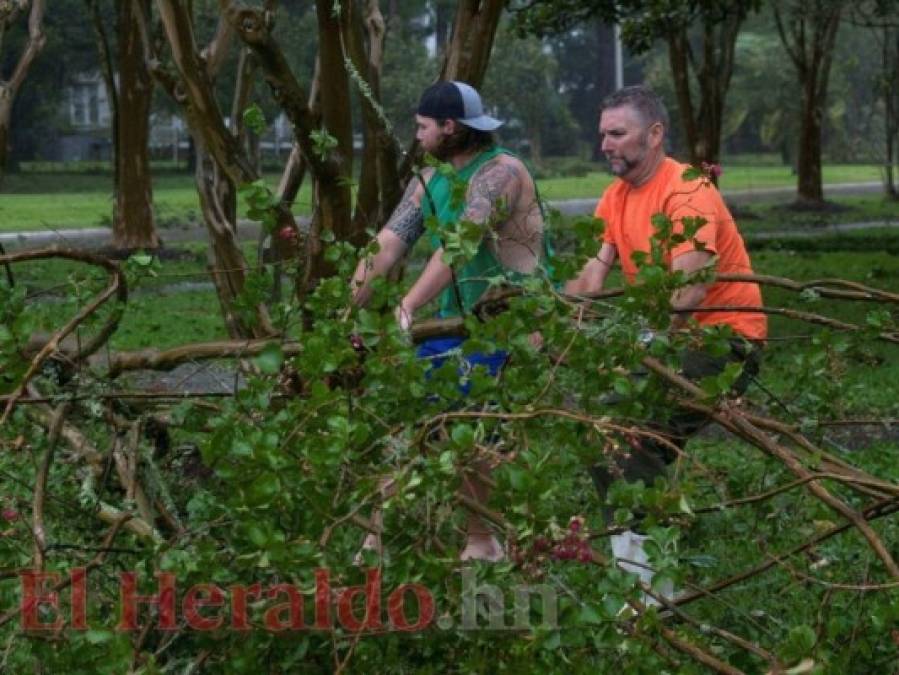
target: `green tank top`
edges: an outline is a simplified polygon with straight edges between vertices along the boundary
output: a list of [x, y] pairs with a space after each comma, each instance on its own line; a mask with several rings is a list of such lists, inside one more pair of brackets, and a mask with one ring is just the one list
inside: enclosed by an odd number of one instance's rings
[[[442, 291], [438, 299], [438, 318], [454, 317], [469, 312], [490, 285], [488, 279], [501, 276], [512, 282], [521, 279], [526, 275], [503, 267], [491, 251], [486, 236], [481, 242], [476, 253], [465, 265], [455, 271], [455, 281]], [[466, 187], [471, 178], [485, 163], [502, 154], [515, 155], [504, 148], [495, 146], [477, 155], [471, 162], [456, 172], [456, 176], [451, 178], [436, 171], [427, 184], [425, 195], [422, 200], [422, 210], [425, 220], [435, 214], [439, 225], [437, 232], [429, 234], [432, 253], [443, 246], [441, 232], [445, 227], [458, 221], [464, 211], [464, 199], [453, 199], [453, 183], [460, 180]], [[544, 256], [548, 252], [544, 229]], [[459, 301], [461, 301], [463, 313], [459, 311]]]

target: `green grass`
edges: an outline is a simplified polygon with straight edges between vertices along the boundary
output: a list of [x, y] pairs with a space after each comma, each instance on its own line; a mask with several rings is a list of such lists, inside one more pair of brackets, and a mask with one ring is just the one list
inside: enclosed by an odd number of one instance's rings
[[[4, 192], [0, 196], [0, 230], [5, 232], [110, 226], [113, 205], [111, 176], [105, 174], [73, 173], [29, 173], [11, 174], [4, 179]], [[164, 173], [154, 176], [154, 204], [159, 228], [201, 222], [198, 196], [191, 176], [184, 174]], [[294, 213], [300, 215], [309, 213], [310, 197], [309, 186], [305, 183], [294, 205]], [[265, 178], [273, 190], [281, 176], [268, 173]], [[239, 197], [238, 213], [244, 214], [247, 208]]]
[[861, 197], [840, 197], [830, 200], [838, 206], [837, 210], [820, 212], [798, 211], [789, 208], [785, 203], [767, 200], [734, 207], [733, 213], [740, 230], [745, 235], [756, 233], [790, 230], [807, 230], [822, 229], [832, 225], [862, 222], [899, 222], [899, 203], [889, 200], [878, 194]]
[[[112, 177], [107, 171], [30, 171], [6, 175], [0, 197], [0, 232], [109, 226], [112, 212]], [[154, 198], [159, 228], [200, 222], [199, 204], [192, 175], [167, 171], [154, 174]], [[721, 183], [723, 190], [748, 190], [794, 186], [796, 181], [788, 167], [780, 166], [727, 164]], [[596, 199], [613, 178], [597, 162], [595, 171], [579, 177], [546, 178], [539, 181], [540, 194], [548, 200]], [[875, 165], [829, 165], [824, 167], [824, 178], [826, 183], [867, 182], [880, 180], [880, 168]], [[311, 200], [308, 184], [304, 184], [293, 210], [298, 215], [308, 214]], [[264, 176], [271, 186], [276, 186], [280, 174], [269, 173]], [[246, 207], [241, 203], [238, 211], [243, 214]]]
[[[796, 176], [792, 174], [790, 167], [782, 166], [746, 166], [725, 164], [720, 186], [725, 191], [742, 191], [771, 188], [792, 187], [796, 185]], [[547, 178], [539, 182], [540, 193], [545, 199], [556, 200], [583, 198], [597, 198], [614, 178], [597, 163], [597, 170], [581, 177]], [[844, 183], [873, 182], [881, 180], [880, 166], [872, 165], [826, 165], [823, 170], [825, 183]]]

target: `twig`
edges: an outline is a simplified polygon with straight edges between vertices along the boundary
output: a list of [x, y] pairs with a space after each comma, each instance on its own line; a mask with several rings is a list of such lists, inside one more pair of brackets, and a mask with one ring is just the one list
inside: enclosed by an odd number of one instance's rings
[[54, 410], [52, 417], [46, 445], [36, 477], [33, 495], [32, 528], [34, 539], [34, 546], [33, 565], [36, 570], [43, 570], [45, 561], [45, 553], [47, 548], [44, 515], [45, 500], [50, 469], [65, 417], [70, 407], [68, 403], [63, 403]]

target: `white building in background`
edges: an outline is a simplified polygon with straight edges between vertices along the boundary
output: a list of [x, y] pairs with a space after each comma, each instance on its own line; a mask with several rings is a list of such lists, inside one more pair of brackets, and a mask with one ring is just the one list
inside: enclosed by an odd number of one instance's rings
[[69, 87], [69, 122], [73, 128], [84, 129], [109, 128], [111, 120], [111, 114], [107, 90], [105, 82], [98, 72], [93, 74], [82, 74], [76, 77], [74, 82]]
[[[59, 130], [55, 142], [49, 143], [43, 158], [58, 161], [101, 161], [110, 160], [112, 156], [112, 116], [108, 93], [104, 79], [99, 72], [78, 74], [67, 88], [67, 105], [63, 115], [63, 128]], [[190, 146], [189, 132], [183, 119], [179, 115], [169, 112], [161, 111], [151, 113], [149, 143], [151, 155], [154, 159], [165, 159], [177, 162], [186, 160]], [[291, 150], [293, 139], [292, 127], [285, 115], [281, 112], [268, 126], [260, 141], [260, 151], [265, 159], [284, 159]]]
[[47, 154], [49, 159], [64, 161], [98, 161], [110, 159], [112, 152], [111, 129], [111, 112], [108, 94], [104, 79], [99, 72], [78, 74], [67, 88], [67, 111], [64, 128], [59, 134], [57, 141]]

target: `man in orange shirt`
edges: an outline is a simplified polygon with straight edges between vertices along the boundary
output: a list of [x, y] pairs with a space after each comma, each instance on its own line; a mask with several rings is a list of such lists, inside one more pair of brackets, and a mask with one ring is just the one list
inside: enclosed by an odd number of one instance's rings
[[[603, 151], [617, 180], [606, 190], [594, 213], [605, 222], [602, 249], [566, 287], [566, 293], [577, 295], [601, 290], [613, 263], [618, 258], [627, 282], [633, 282], [639, 269], [633, 254], [650, 251], [654, 230], [652, 215], [663, 213], [672, 221], [674, 233], [684, 233], [685, 220], [702, 218], [705, 222], [690, 240], [673, 246], [664, 259], [670, 270], [691, 274], [714, 264], [719, 273], [752, 273], [749, 257], [737, 228], [717, 189], [706, 181], [686, 180], [682, 176], [688, 167], [666, 156], [664, 146], [669, 117], [660, 99], [646, 86], [626, 87], [608, 97], [601, 106], [599, 130]], [[758, 284], [715, 281], [684, 286], [672, 296], [672, 328], [682, 328], [692, 319], [702, 326], [728, 325], [733, 332], [731, 355], [719, 359], [701, 351], [687, 351], [682, 358], [682, 374], [696, 380], [721, 372], [729, 361], [743, 361], [743, 373], [734, 386], [734, 393], [741, 393], [758, 369], [758, 348], [767, 335], [766, 315], [757, 311], [683, 311], [703, 307], [761, 307], [762, 301]], [[613, 481], [620, 478], [630, 482], [641, 480], [651, 486], [655, 477], [663, 474], [676, 455], [669, 446], [644, 440], [626, 456], [614, 461], [614, 466], [595, 466], [591, 473], [603, 503]], [[614, 557], [638, 562], [638, 566], [621, 563], [621, 567], [636, 574], [649, 583], [653, 573], [642, 566], [647, 560], [642, 544], [646, 537], [629, 531], [611, 538]], [[679, 446], [707, 422], [700, 416], [679, 411], [658, 426]], [[606, 509], [607, 519], [615, 509]]]

